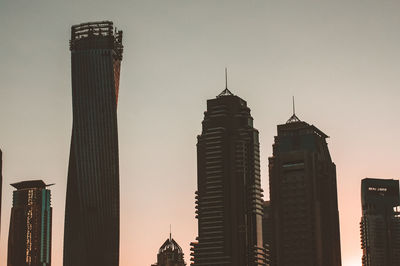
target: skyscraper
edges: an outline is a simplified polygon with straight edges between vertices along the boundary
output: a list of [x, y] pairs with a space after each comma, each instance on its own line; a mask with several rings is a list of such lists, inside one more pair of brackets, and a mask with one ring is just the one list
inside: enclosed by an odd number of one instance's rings
[[118, 135], [117, 128], [117, 106], [119, 86], [120, 66], [123, 51], [122, 40], [122, 32], [115, 30], [111, 21], [85, 23], [72, 26], [70, 45], [71, 54], [73, 121], [71, 145], [69, 162], [65, 218], [64, 247], [64, 266], [85, 266], [90, 265], [103, 266], [114, 266], [119, 265], [119, 225], [120, 217]]
[[260, 161], [258, 131], [253, 127], [253, 119], [250, 114], [246, 101], [234, 95], [227, 88], [215, 98], [207, 101], [207, 110], [204, 114], [204, 119], [202, 123], [202, 132], [197, 142], [198, 189], [196, 193], [196, 204], [198, 224], [198, 234], [197, 241], [192, 243], [193, 259], [193, 264], [197, 266], [223, 265], [236, 266], [257, 266], [266, 265], [266, 256], [262, 238], [262, 221], [263, 211], [262, 190], [260, 184]]
[[278, 125], [277, 129], [278, 133], [273, 144], [273, 156], [269, 158], [270, 193], [271, 213], [273, 218], [274, 236], [271, 248], [273, 265], [282, 266], [341, 266], [341, 258], [338, 205], [337, 200], [336, 166], [332, 161], [326, 141], [327, 135], [314, 126], [299, 120], [295, 114], [285, 124]]
[[400, 265], [400, 204], [399, 181], [391, 179], [375, 179], [367, 178], [362, 180], [361, 187], [362, 215], [360, 226], [361, 232], [361, 246], [363, 251], [362, 266], [395, 266]]
[[51, 191], [45, 188], [51, 185], [46, 185], [42, 180], [35, 180], [33, 181], [26, 181], [13, 184], [11, 185], [18, 190], [13, 192], [13, 206], [11, 212], [8, 247], [8, 266], [51, 266], [51, 248], [52, 224]]
[[181, 247], [179, 245], [172, 237], [170, 233], [170, 236], [163, 244], [159, 249], [157, 256], [157, 263], [151, 265], [154, 266], [185, 266], [186, 264], [184, 261], [184, 254]]

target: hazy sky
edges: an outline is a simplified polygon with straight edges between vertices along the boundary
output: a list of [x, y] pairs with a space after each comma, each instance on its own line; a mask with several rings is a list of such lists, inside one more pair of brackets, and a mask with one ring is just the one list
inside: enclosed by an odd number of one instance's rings
[[173, 236], [183, 248], [187, 263], [190, 257], [189, 244], [197, 235], [193, 194], [196, 189], [196, 137], [200, 132], [207, 99], [215, 97], [224, 87], [224, 66], [229, 67], [229, 89], [246, 100], [251, 109], [255, 127], [260, 131], [263, 188], [268, 199], [268, 162], [277, 124], [283, 123], [291, 116], [291, 96], [296, 96], [297, 113], [300, 119], [315, 125], [331, 137], [328, 141], [332, 157], [337, 166], [343, 266], [361, 265], [359, 228], [360, 214], [360, 179], [367, 177], [398, 178], [400, 171], [399, 79], [400, 75], [400, 0], [335, 0], [329, 1], [289, 0], [170, 0], [116, 1], [0, 0], [0, 145], [4, 153], [3, 207], [0, 248], [0, 266], [5, 266], [12, 191], [10, 183], [37, 178], [56, 184], [52, 189], [53, 201], [53, 266], [61, 266], [66, 180], [72, 122], [69, 38], [71, 25], [94, 20], [113, 20], [116, 26], [124, 31], [124, 58], [122, 64], [118, 112], [119, 126], [121, 196], [121, 266], [145, 266], [155, 262], [158, 248], [168, 236], [171, 223]]

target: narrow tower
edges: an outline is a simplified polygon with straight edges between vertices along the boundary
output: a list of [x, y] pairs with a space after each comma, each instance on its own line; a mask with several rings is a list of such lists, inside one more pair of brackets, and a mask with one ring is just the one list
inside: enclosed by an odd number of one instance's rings
[[86, 23], [72, 26], [71, 33], [70, 48], [71, 52], [73, 123], [68, 175], [65, 220], [64, 243], [64, 266], [85, 266], [89, 265], [104, 266], [119, 266], [119, 227], [120, 217], [118, 135], [117, 128], [117, 106], [119, 86], [120, 66], [123, 51], [122, 40], [122, 32], [115, 29], [112, 22], [108, 21]]
[[271, 213], [273, 228], [273, 240], [271, 246], [271, 265], [284, 266], [341, 266], [341, 259], [339, 225], [339, 218], [337, 198], [336, 167], [332, 161], [326, 141], [327, 135], [314, 126], [300, 120], [294, 112], [286, 124], [278, 125], [277, 129], [278, 133], [273, 144], [273, 156], [269, 158], [270, 194]]
[[204, 114], [204, 119], [202, 123], [202, 134], [198, 136], [197, 148], [198, 186], [196, 193], [196, 204], [198, 224], [198, 236], [196, 242], [191, 243], [193, 254], [192, 263], [196, 266], [224, 265], [235, 266], [257, 266], [266, 265], [266, 256], [262, 238], [262, 221], [263, 211], [262, 190], [260, 184], [260, 161], [258, 131], [253, 127], [253, 119], [250, 114], [246, 101], [234, 95], [227, 88], [215, 98], [207, 101], [207, 110]]
[[50, 190], [46, 188], [51, 185], [47, 185], [41, 180], [35, 180], [33, 181], [26, 181], [13, 184], [11, 185], [18, 190], [13, 191], [13, 205], [11, 211], [8, 246], [8, 266], [51, 266], [51, 260], [52, 215], [51, 198]]
[[363, 251], [362, 266], [395, 266], [400, 265], [400, 204], [399, 181], [391, 179], [377, 179], [367, 178], [362, 180], [361, 187], [362, 217], [360, 226], [361, 232], [361, 246]]

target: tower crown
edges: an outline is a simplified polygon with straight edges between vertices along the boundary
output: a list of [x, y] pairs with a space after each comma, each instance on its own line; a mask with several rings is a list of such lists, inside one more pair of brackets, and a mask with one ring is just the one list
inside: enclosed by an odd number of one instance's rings
[[287, 120], [286, 124], [290, 123], [301, 122], [301, 120], [294, 114]]
[[102, 21], [98, 22], [91, 22], [78, 24], [71, 27], [70, 51], [77, 50], [100, 49], [113, 49], [118, 59], [122, 61], [122, 57], [123, 49], [122, 40], [123, 32], [118, 30], [113, 26], [113, 22], [109, 21]]
[[234, 94], [227, 88], [225, 88], [217, 97], [217, 98], [227, 96], [234, 96]]
[[46, 187], [54, 185], [55, 184], [46, 184], [44, 181], [40, 180], [33, 180], [29, 181], [24, 181], [16, 183], [11, 184], [14, 188], [19, 189], [17, 190], [24, 189], [38, 188], [42, 189]]
[[177, 250], [178, 252], [178, 253], [182, 254], [183, 253], [182, 249], [179, 245], [174, 239], [170, 237], [170, 238], [167, 239], [160, 248], [159, 251], [159, 253], [162, 253], [166, 251], [173, 251]]

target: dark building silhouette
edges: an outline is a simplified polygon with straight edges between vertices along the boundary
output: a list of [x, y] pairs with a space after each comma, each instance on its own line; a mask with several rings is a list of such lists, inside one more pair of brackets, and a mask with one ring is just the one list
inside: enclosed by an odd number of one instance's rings
[[299, 120], [294, 113], [286, 124], [278, 125], [277, 132], [273, 146], [273, 156], [269, 158], [270, 193], [271, 213], [273, 217], [274, 235], [273, 243], [271, 247], [272, 257], [271, 255], [272, 265], [285, 266], [341, 266], [339, 219], [337, 197], [336, 168], [331, 159], [326, 140], [328, 136], [314, 126]]
[[72, 26], [71, 33], [70, 48], [71, 52], [73, 123], [68, 175], [65, 217], [64, 248], [64, 266], [85, 266], [89, 265], [104, 266], [119, 266], [119, 228], [120, 216], [118, 135], [117, 128], [117, 106], [119, 86], [120, 66], [123, 51], [122, 40], [122, 32], [115, 30], [111, 21], [85, 23]]
[[41, 180], [35, 180], [33, 181], [26, 181], [13, 184], [11, 185], [18, 190], [13, 191], [13, 205], [11, 211], [8, 246], [8, 266], [51, 266], [52, 220], [51, 193], [46, 187], [51, 186], [46, 184]]
[[263, 211], [262, 190], [260, 186], [260, 161], [258, 131], [253, 127], [253, 119], [250, 114], [246, 101], [234, 95], [227, 88], [215, 98], [207, 101], [207, 110], [204, 114], [204, 119], [202, 123], [202, 134], [198, 136], [197, 151], [198, 179], [198, 189], [196, 193], [196, 204], [198, 224], [198, 236], [196, 242], [191, 243], [193, 252], [192, 263], [197, 266], [223, 265], [238, 266], [255, 266], [266, 265], [266, 256], [262, 238], [262, 223]]
[[273, 233], [272, 218], [271, 210], [270, 201], [264, 201], [263, 206], [263, 212], [264, 210], [263, 219], [263, 240], [264, 246], [266, 250], [267, 259], [267, 263], [268, 265], [272, 265], [271, 254], [271, 249], [273, 237]]
[[363, 266], [396, 266], [400, 265], [400, 206], [399, 181], [391, 179], [375, 179], [367, 178], [362, 180], [361, 187], [362, 215], [360, 226], [361, 232], [361, 244], [363, 252], [362, 263]]
[[151, 265], [154, 266], [185, 266], [186, 264], [184, 261], [184, 254], [181, 247], [178, 244], [172, 237], [170, 233], [170, 236], [163, 244], [159, 249], [157, 256], [157, 263]]

